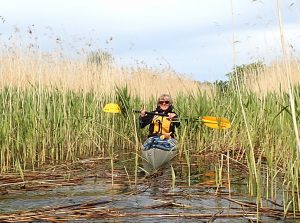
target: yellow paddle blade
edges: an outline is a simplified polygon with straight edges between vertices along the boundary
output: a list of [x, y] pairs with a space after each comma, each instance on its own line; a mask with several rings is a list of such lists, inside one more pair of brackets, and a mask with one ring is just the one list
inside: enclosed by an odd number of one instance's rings
[[121, 113], [121, 110], [118, 104], [110, 103], [108, 104], [106, 104], [103, 109], [104, 112], [111, 113]]
[[228, 119], [219, 117], [208, 116], [204, 116], [201, 118], [200, 119], [204, 125], [211, 128], [226, 129], [231, 127], [230, 121]]

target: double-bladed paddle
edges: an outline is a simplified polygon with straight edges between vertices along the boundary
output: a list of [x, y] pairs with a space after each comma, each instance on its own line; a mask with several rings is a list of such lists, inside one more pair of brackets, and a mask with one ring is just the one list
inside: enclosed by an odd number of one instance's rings
[[[226, 129], [231, 127], [231, 124], [229, 120], [225, 118], [220, 117], [208, 116], [203, 116], [196, 119], [195, 120], [199, 121], [204, 125], [211, 128], [222, 129]], [[121, 110], [118, 104], [111, 103], [104, 105], [103, 111], [109, 113], [121, 113]], [[169, 115], [164, 113], [150, 112], [145, 112], [146, 114], [151, 115], [165, 116], [166, 117]], [[139, 110], [133, 110], [133, 112], [137, 113], [141, 113], [140, 112]]]

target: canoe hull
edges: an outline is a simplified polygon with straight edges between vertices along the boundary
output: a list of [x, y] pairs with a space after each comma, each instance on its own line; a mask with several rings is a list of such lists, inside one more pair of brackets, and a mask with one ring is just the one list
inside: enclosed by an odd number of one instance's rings
[[153, 148], [146, 150], [142, 150], [142, 154], [145, 159], [150, 166], [154, 169], [158, 169], [160, 167], [164, 164], [168, 163], [171, 160], [176, 156], [176, 150], [175, 146], [172, 150], [168, 151], [157, 148]]

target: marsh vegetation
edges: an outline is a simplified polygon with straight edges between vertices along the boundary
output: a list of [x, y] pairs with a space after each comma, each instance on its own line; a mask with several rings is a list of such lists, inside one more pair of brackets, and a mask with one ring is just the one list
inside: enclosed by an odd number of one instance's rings
[[[173, 163], [170, 174], [171, 182], [165, 186], [174, 189], [184, 184], [187, 188], [197, 187], [202, 179], [204, 164], [207, 170], [213, 170], [214, 179], [209, 183], [215, 195], [221, 195], [226, 187], [226, 197], [231, 200], [235, 179], [241, 177], [246, 185], [247, 192], [256, 202], [250, 207], [256, 209], [256, 218], [269, 204], [264, 201], [280, 204], [279, 217], [299, 218], [300, 204], [299, 176], [300, 164], [299, 158], [300, 148], [298, 128], [300, 109], [299, 63], [297, 59], [284, 58], [267, 65], [260, 61], [247, 65], [235, 66], [229, 76], [229, 81], [212, 83], [202, 83], [192, 80], [169, 69], [155, 69], [141, 63], [131, 68], [117, 66], [109, 53], [98, 52], [87, 55], [85, 60], [75, 60], [67, 59], [58, 53], [46, 54], [39, 51], [37, 47], [24, 48], [12, 47], [4, 48], [1, 53], [0, 66], [0, 177], [6, 186], [12, 186], [10, 182], [5, 181], [10, 174], [17, 178], [22, 185], [34, 178], [27, 171], [41, 171], [50, 166], [67, 165], [69, 170], [80, 161], [93, 159], [109, 161], [109, 165], [103, 161], [112, 186], [118, 185], [116, 172], [121, 170], [132, 188], [141, 185], [138, 174], [141, 161], [140, 152], [141, 142], [145, 139], [147, 132], [138, 128], [137, 115], [131, 111], [144, 107], [151, 111], [155, 106], [155, 99], [162, 93], [170, 93], [175, 101], [175, 110], [184, 120], [177, 132], [178, 144], [178, 154]], [[206, 115], [225, 117], [231, 121], [231, 128], [224, 130], [207, 128], [200, 123], [199, 118]], [[108, 103], [118, 103], [122, 110], [121, 114], [108, 114], [101, 110]], [[66, 181], [71, 180], [65, 174], [62, 178]]]
[[[155, 71], [145, 67], [134, 70], [119, 69], [110, 64], [99, 66], [87, 63], [59, 61], [55, 62], [32, 58], [16, 57], [8, 55], [1, 58], [1, 90], [0, 95], [1, 145], [0, 149], [1, 173], [16, 171], [22, 176], [25, 170], [37, 170], [46, 164], [54, 165], [64, 161], [75, 162], [81, 159], [94, 157], [101, 158], [108, 157], [113, 160], [117, 158], [136, 159], [138, 165], [140, 157], [136, 155], [140, 144], [146, 135], [145, 131], [138, 130], [136, 115], [131, 110], [144, 107], [149, 110], [154, 109], [156, 96], [164, 91], [172, 94], [176, 101], [175, 108], [180, 116], [192, 121], [184, 121], [178, 131], [179, 151], [177, 159], [185, 160], [189, 169], [193, 165], [201, 165], [197, 160], [198, 155], [214, 154], [214, 163], [216, 174], [216, 185], [222, 185], [224, 174], [230, 182], [231, 167], [242, 166], [243, 174], [247, 175], [249, 193], [257, 197], [258, 207], [263, 196], [276, 201], [280, 189], [285, 211], [290, 210], [298, 211], [300, 207], [299, 180], [299, 154], [293, 121], [290, 95], [285, 90], [283, 82], [273, 77], [272, 83], [278, 83], [282, 88], [269, 89], [269, 85], [260, 85], [261, 92], [254, 91], [249, 84], [244, 84], [239, 94], [233, 81], [226, 84], [226, 88], [211, 84], [204, 85], [184, 78], [168, 71]], [[194, 119], [205, 115], [210, 115], [229, 118], [233, 127], [226, 130], [209, 129]], [[269, 67], [254, 76], [252, 81], [256, 82], [265, 75], [275, 77], [280, 76], [280, 62], [274, 67]], [[122, 109], [122, 114], [110, 114], [102, 112], [104, 105], [111, 102], [119, 104]], [[300, 87], [294, 85], [292, 93], [294, 97], [296, 120], [299, 116]], [[191, 172], [187, 173], [187, 184], [190, 184]], [[297, 76], [297, 63], [291, 64]], [[131, 164], [127, 169], [133, 169]], [[241, 114], [244, 109], [245, 117]]]

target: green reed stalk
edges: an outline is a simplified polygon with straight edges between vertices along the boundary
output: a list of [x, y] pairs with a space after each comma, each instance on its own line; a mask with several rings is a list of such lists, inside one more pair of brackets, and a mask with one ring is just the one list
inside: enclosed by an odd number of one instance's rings
[[171, 164], [171, 169], [172, 183], [172, 190], [176, 189], [175, 188], [176, 181], [176, 177], [174, 169], [172, 165]]
[[135, 116], [133, 115], [134, 128], [135, 138], [135, 186], [137, 186], [138, 177], [137, 172], [138, 174], [138, 168], [139, 162], [138, 164], [139, 156], [139, 152], [138, 154], [139, 150], [140, 144], [139, 142], [137, 130], [136, 125], [137, 127]]
[[[294, 161], [292, 166], [288, 165], [289, 167], [289, 171], [291, 182], [292, 199], [291, 200], [287, 205], [288, 207], [292, 202], [294, 213], [295, 211], [295, 206], [299, 207], [299, 200], [297, 198], [298, 204], [298, 205], [296, 204], [295, 193], [294, 194], [295, 187], [298, 188], [299, 181], [298, 173], [297, 175], [298, 171], [294, 171], [295, 169], [299, 169], [300, 167], [294, 165], [298, 164], [297, 160], [299, 160], [300, 150], [300, 142], [298, 129], [296, 117], [295, 99], [293, 86], [291, 82], [291, 71], [289, 55], [287, 51], [286, 46], [283, 30], [282, 19], [280, 7], [280, 0], [277, 0], [278, 17], [280, 34], [281, 44], [284, 61], [285, 68], [284, 73], [286, 74], [287, 78], [288, 89], [289, 99], [290, 108], [291, 112], [293, 129], [294, 129], [296, 149], [295, 148], [296, 153], [296, 157], [291, 157]], [[298, 190], [297, 193], [299, 193]]]
[[222, 153], [221, 157], [220, 162], [219, 160], [218, 166], [215, 167], [215, 172], [216, 172], [215, 176], [216, 180], [215, 178], [216, 184], [217, 186], [215, 194], [216, 193], [218, 193], [219, 189], [219, 187], [223, 186], [222, 185], [222, 181], [223, 165], [223, 159], [224, 155]]
[[[234, 75], [235, 73], [235, 86], [237, 90], [238, 96], [238, 101], [239, 101], [243, 119], [247, 135], [250, 149], [247, 149], [247, 153], [248, 155], [247, 160], [249, 164], [249, 169], [250, 175], [249, 173], [249, 178], [253, 178], [252, 174], [254, 175], [255, 181], [256, 190], [257, 202], [257, 208], [260, 204], [261, 197], [260, 188], [260, 179], [257, 172], [257, 168], [255, 160], [254, 149], [252, 142], [251, 136], [248, 124], [248, 122], [242, 99], [242, 95], [240, 85], [239, 79], [235, 63], [236, 59], [235, 58], [236, 53], [235, 52], [235, 38], [234, 33], [233, 31], [232, 37], [232, 41], [233, 59], [235, 70]], [[231, 1], [232, 22], [233, 26], [234, 25], [234, 21], [233, 4], [232, 0]]]
[[181, 146], [179, 146], [183, 149], [185, 156], [186, 162], [187, 162], [188, 178], [188, 186], [192, 185], [191, 184], [191, 171], [190, 160], [190, 156], [189, 147], [188, 149], [185, 143], [186, 138], [186, 134], [187, 130], [186, 127], [184, 127], [182, 135], [180, 139], [181, 143]]
[[114, 118], [114, 114], [112, 114], [113, 118], [112, 116], [112, 123], [111, 132], [108, 145], [109, 149], [110, 160], [111, 168], [111, 182], [113, 188], [114, 185], [114, 130], [115, 126], [113, 125], [115, 125], [114, 120], [115, 120]]
[[229, 156], [229, 152], [227, 149], [227, 172], [228, 184], [229, 198], [230, 200], [231, 198], [231, 187], [230, 172], [230, 162], [229, 158], [230, 160]]

